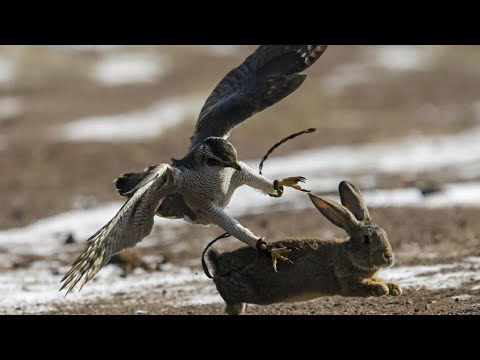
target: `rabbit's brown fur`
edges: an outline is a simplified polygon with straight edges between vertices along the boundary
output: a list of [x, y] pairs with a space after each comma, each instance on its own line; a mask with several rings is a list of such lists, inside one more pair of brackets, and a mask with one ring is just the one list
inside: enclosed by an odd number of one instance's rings
[[384, 230], [372, 222], [362, 195], [354, 185], [344, 181], [338, 186], [343, 206], [333, 201], [310, 195], [312, 201], [319, 211], [333, 223], [346, 231], [350, 236], [346, 238], [330, 240], [316, 239], [294, 239], [284, 240], [273, 243], [274, 247], [297, 247], [288, 256], [295, 264], [281, 264], [278, 268], [278, 272], [273, 272], [270, 254], [246, 247], [230, 252], [219, 254], [213, 249], [206, 254], [214, 268], [214, 282], [220, 294], [227, 304], [226, 312], [230, 314], [239, 314], [244, 311], [246, 303], [263, 305], [282, 302], [291, 302], [308, 300], [323, 296], [335, 295], [364, 297], [389, 295], [398, 297], [402, 292], [400, 286], [393, 282], [386, 282], [375, 276], [380, 268], [393, 265], [394, 259], [393, 251]]

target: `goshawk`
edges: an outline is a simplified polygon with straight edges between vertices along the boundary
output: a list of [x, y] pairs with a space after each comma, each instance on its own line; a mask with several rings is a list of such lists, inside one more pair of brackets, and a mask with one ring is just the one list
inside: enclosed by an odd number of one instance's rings
[[78, 258], [64, 277], [62, 289], [69, 285], [67, 293], [83, 278], [82, 286], [91, 279], [109, 260], [113, 255], [124, 249], [133, 247], [151, 232], [155, 215], [168, 218], [182, 218], [195, 224], [214, 224], [251, 247], [270, 252], [273, 260], [290, 261], [282, 255], [288, 249], [271, 249], [261, 237], [253, 233], [224, 211], [236, 189], [244, 184], [275, 197], [282, 196], [284, 186], [302, 190], [298, 183], [306, 180], [299, 176], [273, 181], [259, 174], [237, 159], [236, 150], [227, 139], [234, 128], [253, 115], [278, 102], [296, 90], [306, 80], [306, 75], [301, 73], [318, 59], [326, 49], [328, 45], [262, 45], [240, 65], [228, 73], [212, 92], [201, 110], [187, 154], [181, 159], [172, 161], [171, 165], [163, 164], [148, 167], [141, 173], [127, 173], [115, 181], [117, 192], [128, 199], [116, 215], [90, 238], [88, 247]]

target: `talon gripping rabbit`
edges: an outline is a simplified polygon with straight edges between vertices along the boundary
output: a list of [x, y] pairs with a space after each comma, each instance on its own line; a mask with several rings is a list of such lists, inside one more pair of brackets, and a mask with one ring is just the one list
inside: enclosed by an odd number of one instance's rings
[[278, 241], [274, 245], [280, 247], [299, 248], [288, 257], [294, 262], [295, 266], [280, 266], [277, 273], [272, 271], [270, 258], [247, 247], [221, 254], [212, 249], [207, 252], [208, 259], [214, 270], [213, 280], [220, 294], [226, 303], [226, 313], [231, 314], [241, 314], [245, 309], [246, 303], [265, 305], [273, 303], [303, 301], [323, 296], [335, 295], [364, 297], [389, 295], [394, 296], [401, 295], [402, 291], [396, 282], [387, 282], [375, 276], [379, 268], [392, 266], [394, 262], [394, 254], [385, 231], [372, 221], [361, 192], [351, 183], [344, 181], [338, 186], [342, 204], [310, 194], [310, 199], [316, 207], [330, 222], [346, 231], [350, 237], [332, 240], [314, 239], [294, 239]]

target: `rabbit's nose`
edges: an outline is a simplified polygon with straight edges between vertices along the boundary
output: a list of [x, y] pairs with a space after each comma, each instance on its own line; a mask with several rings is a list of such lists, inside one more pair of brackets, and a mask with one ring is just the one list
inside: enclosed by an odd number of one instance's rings
[[387, 261], [391, 261], [392, 260], [394, 256], [393, 252], [384, 252], [383, 254], [383, 258]]

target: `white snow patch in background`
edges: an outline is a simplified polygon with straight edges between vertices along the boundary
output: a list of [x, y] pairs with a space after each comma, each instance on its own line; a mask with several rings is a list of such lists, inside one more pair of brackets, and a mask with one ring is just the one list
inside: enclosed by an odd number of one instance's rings
[[[59, 292], [61, 278], [68, 268], [62, 268], [60, 272], [54, 273], [57, 267], [53, 263], [43, 262], [37, 262], [35, 267], [2, 273], [0, 275], [0, 314], [5, 313], [9, 314], [14, 313], [17, 308], [22, 313], [39, 313], [55, 309], [55, 304], [61, 304], [68, 305], [74, 303], [80, 303], [100, 298], [107, 298], [119, 293], [133, 293], [146, 290], [151, 294], [157, 292], [161, 293], [165, 288], [170, 290], [175, 286], [188, 286], [192, 282], [202, 281], [206, 283], [210, 281], [203, 274], [195, 275], [194, 271], [188, 268], [177, 267], [170, 265], [160, 271], [153, 273], [139, 271], [125, 278], [120, 278], [121, 269], [116, 266], [107, 264], [88, 285], [84, 287], [79, 294], [77, 288], [64, 298], [65, 291]], [[195, 301], [196, 297], [193, 293], [190, 301]], [[201, 296], [198, 296], [198, 301], [201, 301]]]
[[[418, 188], [386, 189], [379, 189], [362, 192], [369, 207], [402, 207], [406, 206], [432, 208], [440, 208], [446, 206], [463, 206], [480, 207], [480, 183], [460, 183], [445, 185], [443, 190], [424, 197]], [[307, 196], [293, 196], [292, 192], [297, 190], [287, 189], [283, 197], [277, 199], [271, 198], [262, 194], [257, 191], [247, 187], [242, 187], [236, 191], [231, 201], [228, 212], [235, 216], [264, 213], [266, 211], [271, 211], [299, 209], [307, 209], [312, 208], [311, 202]], [[336, 201], [340, 201], [337, 192], [338, 185], [341, 180], [332, 178], [329, 186], [318, 186], [317, 181], [309, 181], [309, 187], [322, 192], [335, 192], [335, 195], [331, 195], [326, 197]]]
[[427, 265], [396, 267], [379, 270], [379, 276], [388, 281], [395, 281], [405, 288], [421, 288], [434, 289], [457, 288], [467, 283], [480, 282], [480, 257], [468, 257], [462, 262], [450, 264], [445, 264]]
[[6, 119], [15, 117], [19, 115], [23, 112], [23, 106], [22, 102], [18, 99], [13, 97], [0, 97], [0, 121]]
[[15, 228], [0, 231], [0, 246], [9, 249], [10, 254], [18, 254], [25, 255], [29, 254], [42, 255], [51, 255], [57, 253], [60, 248], [64, 247], [60, 235], [67, 233], [71, 233], [76, 239], [87, 239], [110, 220], [121, 207], [122, 203], [110, 203], [87, 210], [73, 210], [40, 220], [21, 228]]
[[454, 299], [460, 301], [466, 300], [471, 298], [474, 296], [467, 294], [461, 294], [463, 295], [453, 296], [451, 297]]
[[[114, 202], [97, 206], [91, 209], [80, 209], [72, 210], [47, 218], [40, 220], [21, 228], [16, 228], [4, 230], [0, 230], [0, 247], [8, 249], [10, 254], [25, 255], [55, 255], [70, 251], [78, 251], [80, 246], [84, 246], [84, 240], [86, 240], [108, 222], [120, 209], [123, 203], [119, 202]], [[155, 217], [155, 225], [160, 232], [160, 237], [167, 240], [170, 239], [173, 229], [177, 229], [183, 222]], [[77, 246], [65, 246], [63, 235], [71, 233], [75, 239], [79, 240]]]
[[49, 48], [55, 50], [71, 51], [102, 52], [107, 52], [125, 47], [127, 46], [125, 45], [45, 45]]
[[194, 46], [198, 49], [200, 47], [206, 50], [213, 55], [218, 56], [230, 56], [235, 54], [239, 47], [238, 45], [201, 45], [199, 46]]
[[15, 68], [13, 64], [7, 59], [3, 57], [0, 56], [0, 85], [6, 84], [12, 82], [15, 76]]
[[435, 47], [428, 46], [394, 45], [385, 45], [381, 46], [372, 46], [367, 48], [371, 61], [376, 65], [382, 67], [387, 70], [394, 71], [411, 71], [428, 69], [429, 65], [431, 65], [437, 54]]
[[480, 183], [476, 182], [472, 183], [446, 184], [439, 192], [427, 196], [423, 196], [418, 188], [411, 188], [387, 190], [375, 190], [363, 192], [366, 202], [371, 206], [379, 207], [400, 206], [407, 206], [433, 208], [438, 208], [448, 206], [465, 206], [480, 207]]
[[102, 84], [110, 86], [115, 86], [133, 83], [152, 82], [156, 80], [160, 76], [164, 75], [169, 65], [168, 59], [164, 56], [157, 56], [153, 57], [146, 54], [124, 53], [120, 54], [110, 54], [106, 55], [93, 66], [91, 74], [92, 78]]
[[400, 173], [414, 174], [418, 172], [440, 169], [447, 166], [456, 166], [480, 161], [480, 127], [476, 127], [466, 131], [452, 135], [424, 136], [414, 136], [394, 142], [374, 143], [349, 146], [334, 146], [304, 151], [281, 157], [271, 157], [265, 165], [265, 175], [271, 177], [285, 176], [285, 168], [290, 173], [298, 173], [306, 176], [309, 180], [313, 178], [322, 178], [356, 173], [365, 174], [385, 173], [389, 174]]
[[388, 45], [386, 46], [361, 46], [364, 53], [360, 60], [353, 63], [340, 64], [321, 79], [321, 87], [324, 92], [329, 95], [337, 95], [350, 86], [360, 84], [372, 82], [379, 78], [379, 71], [398, 72], [427, 70], [442, 52], [442, 46], [416, 46]]
[[137, 141], [141, 139], [149, 139], [157, 137], [164, 131], [180, 122], [190, 116], [195, 117], [200, 111], [201, 106], [205, 99], [202, 95], [179, 97], [170, 98], [160, 101], [145, 110], [139, 110], [123, 114], [106, 116], [93, 116], [73, 121], [61, 127], [59, 132], [62, 139], [68, 141]]
[[327, 94], [333, 96], [340, 94], [348, 86], [366, 83], [374, 79], [374, 72], [369, 64], [355, 63], [353, 64], [343, 64], [336, 67], [321, 78], [321, 89]]

